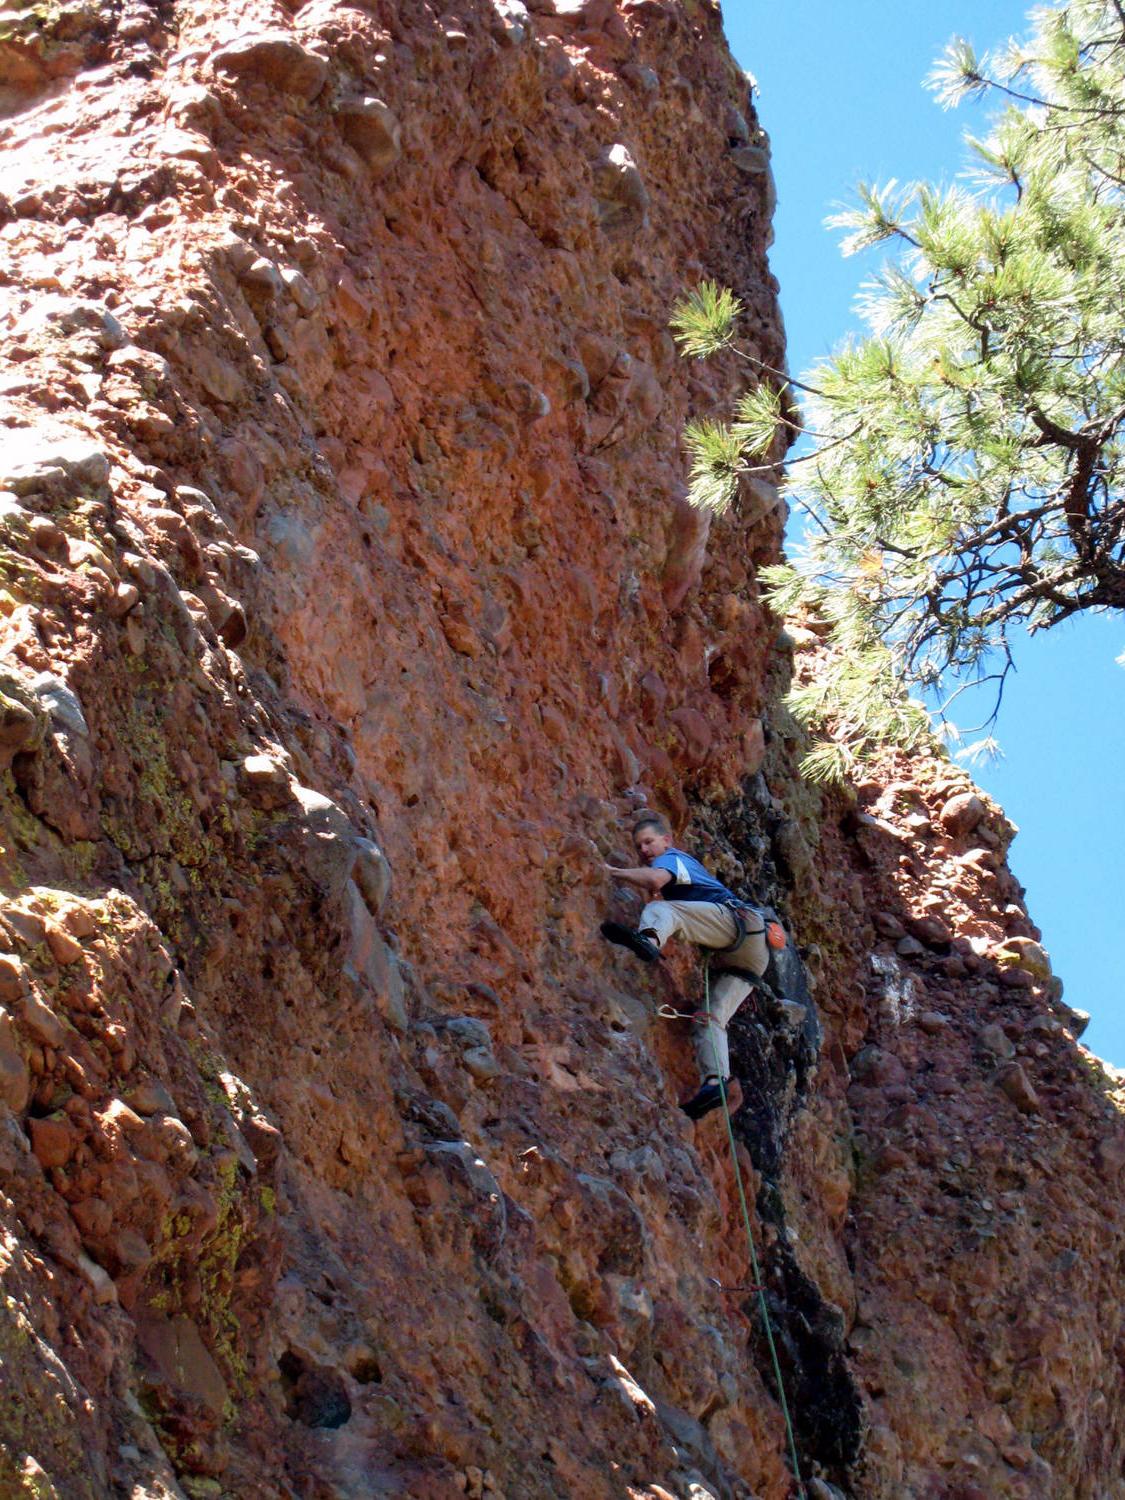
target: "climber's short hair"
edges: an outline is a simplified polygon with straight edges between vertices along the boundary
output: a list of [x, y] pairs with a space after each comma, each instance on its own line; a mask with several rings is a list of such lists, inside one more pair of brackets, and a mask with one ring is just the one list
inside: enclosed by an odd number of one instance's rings
[[666, 820], [660, 814], [653, 812], [647, 812], [637, 816], [632, 825], [631, 834], [634, 839], [643, 828], [651, 826], [655, 828], [659, 834], [671, 837], [671, 830]]

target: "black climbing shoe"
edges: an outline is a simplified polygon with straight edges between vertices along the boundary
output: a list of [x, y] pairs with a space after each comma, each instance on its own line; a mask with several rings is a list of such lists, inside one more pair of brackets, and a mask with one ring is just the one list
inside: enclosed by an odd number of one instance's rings
[[616, 922], [608, 921], [601, 924], [600, 932], [607, 940], [627, 948], [644, 961], [650, 963], [658, 961], [660, 957], [660, 950], [657, 945], [644, 935]]
[[716, 1108], [720, 1107], [723, 1101], [723, 1090], [718, 1081], [703, 1084], [694, 1096], [680, 1106], [692, 1121], [700, 1119]]

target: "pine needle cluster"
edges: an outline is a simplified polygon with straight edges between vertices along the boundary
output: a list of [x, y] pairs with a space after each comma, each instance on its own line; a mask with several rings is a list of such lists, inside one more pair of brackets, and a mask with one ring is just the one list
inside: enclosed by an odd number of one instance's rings
[[686, 423], [683, 436], [691, 461], [688, 498], [695, 506], [722, 514], [736, 501], [742, 476], [775, 471], [778, 460], [766, 461], [779, 444], [782, 452], [790, 440], [780, 430], [791, 424], [783, 409], [783, 395], [793, 383], [752, 354], [738, 339], [738, 325], [744, 308], [732, 291], [706, 279], [677, 303], [669, 323], [683, 355], [699, 360], [729, 350], [750, 366], [756, 382], [739, 400], [732, 423], [709, 419]]
[[[847, 254], [885, 243], [895, 255], [864, 287], [860, 303], [866, 329], [797, 383], [764, 367], [730, 423], [703, 422], [688, 430], [693, 500], [721, 511], [736, 499], [739, 478], [805, 432], [812, 445], [791, 467], [786, 490], [810, 518], [802, 554], [765, 574], [774, 610], [812, 614], [827, 627], [827, 667], [814, 686], [798, 688], [790, 705], [799, 719], [831, 732], [832, 744], [813, 752], [805, 769], [820, 778], [839, 776], [882, 739], [910, 744], [929, 722], [914, 692], [947, 693], [947, 706], [968, 683], [993, 680], [1000, 698], [1011, 661], [1009, 634], [1017, 626], [1036, 632], [1086, 610], [1125, 608], [1125, 505], [1121, 496], [1125, 389], [1125, 7], [1116, 0], [1073, 0], [1057, 8], [1034, 10], [1030, 39], [981, 58], [963, 39], [952, 42], [929, 80], [942, 104], [989, 96], [1003, 105], [983, 140], [969, 136], [970, 170], [962, 184], [941, 189], [922, 183], [859, 186], [856, 203], [834, 217]], [[684, 354], [701, 359], [737, 347], [740, 306], [732, 294], [707, 282], [681, 302], [672, 325]], [[804, 392], [805, 426], [794, 420], [790, 385]]]

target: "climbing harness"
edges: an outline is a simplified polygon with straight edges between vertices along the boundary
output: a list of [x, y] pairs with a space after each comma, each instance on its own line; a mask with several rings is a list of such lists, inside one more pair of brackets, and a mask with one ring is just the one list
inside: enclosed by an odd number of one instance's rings
[[[719, 902], [730, 914], [735, 922], [736, 934], [733, 942], [726, 947], [712, 950], [719, 955], [736, 952], [749, 936], [764, 936], [769, 947], [775, 950], [784, 949], [788, 943], [784, 929], [770, 909], [763, 909], [743, 900], [735, 902]], [[751, 916], [757, 917], [762, 925], [754, 928], [749, 928], [747, 918]]]
[[[743, 903], [722, 902], [722, 906], [733, 918], [736, 930], [733, 942], [724, 948], [711, 950], [717, 954], [733, 953], [739, 949], [749, 936], [759, 936], [765, 934], [764, 916], [755, 909]], [[763, 926], [750, 930], [745, 917], [751, 914], [762, 917]]]
[[[723, 1111], [743, 1222], [749, 1248], [754, 1283], [758, 1293], [760, 1310], [775, 1377], [780, 1405], [786, 1428], [794, 1477], [797, 1487], [798, 1500], [806, 1500], [806, 1492], [801, 1476], [794, 1432], [787, 1401], [753, 1234], [727, 1097], [726, 1082], [720, 1075], [718, 1080], [721, 1094]], [[711, 1015], [710, 1000], [709, 970], [704, 969], [704, 1010], [708, 1021]]]
[[763, 974], [759, 974], [753, 970], [729, 965], [725, 965], [720, 969], [713, 970], [718, 977], [725, 975], [733, 975], [745, 981], [755, 990], [776, 1001], [779, 997], [773, 987]]

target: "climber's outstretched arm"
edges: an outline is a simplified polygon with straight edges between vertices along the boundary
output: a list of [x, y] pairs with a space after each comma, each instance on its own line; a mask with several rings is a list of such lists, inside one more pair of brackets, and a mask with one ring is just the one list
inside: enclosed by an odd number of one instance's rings
[[633, 886], [651, 896], [658, 894], [673, 878], [672, 871], [642, 867], [616, 867], [605, 864], [604, 869], [616, 879]]

